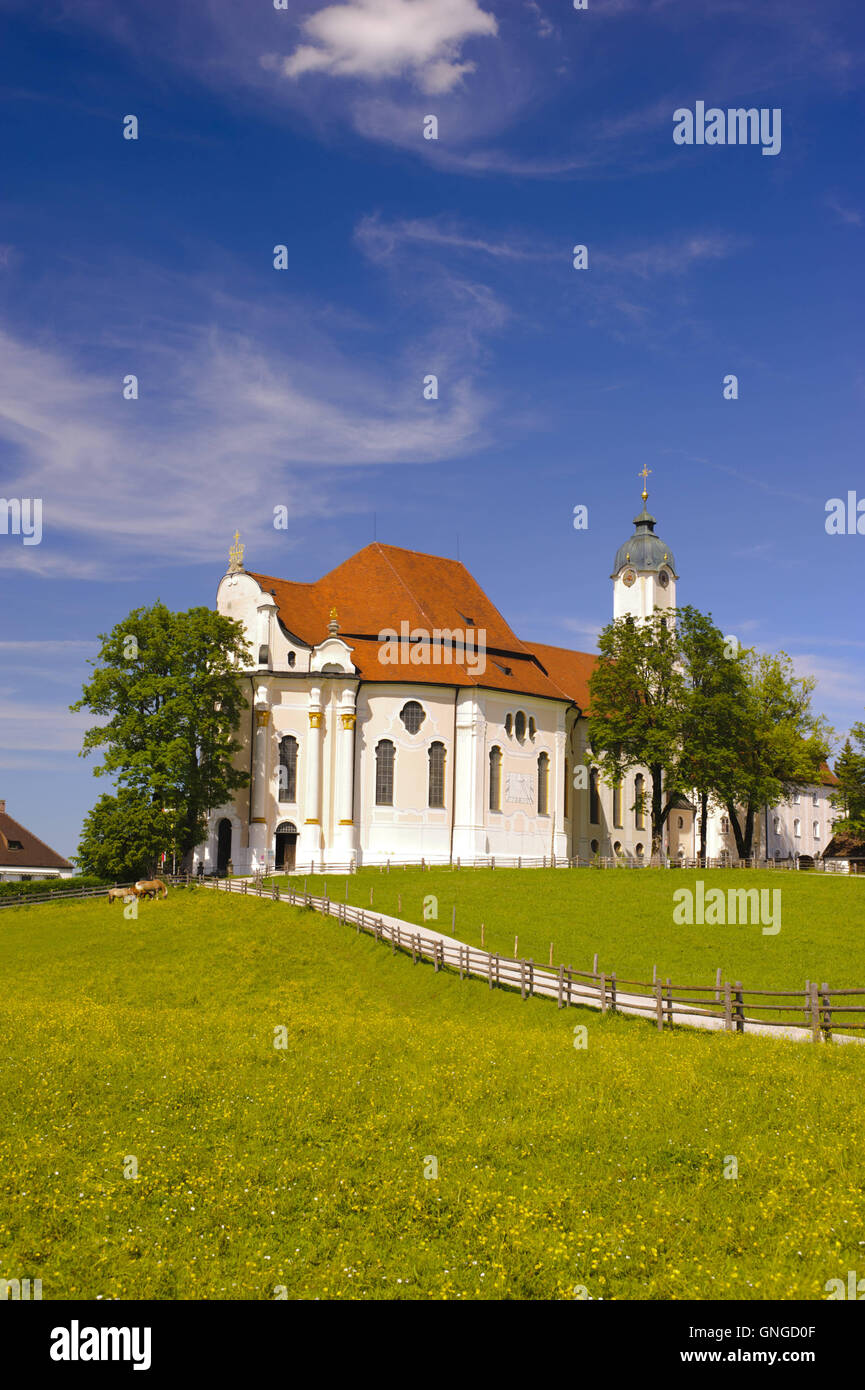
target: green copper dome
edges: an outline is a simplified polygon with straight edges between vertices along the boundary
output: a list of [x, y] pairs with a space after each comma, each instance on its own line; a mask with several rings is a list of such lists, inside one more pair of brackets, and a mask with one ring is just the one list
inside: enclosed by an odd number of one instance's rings
[[638, 571], [659, 570], [664, 566], [677, 578], [673, 553], [667, 543], [654, 534], [655, 518], [649, 514], [644, 505], [643, 511], [634, 519], [635, 531], [631, 538], [619, 547], [615, 557], [613, 573], [611, 577], [615, 578], [623, 568], [630, 565]]

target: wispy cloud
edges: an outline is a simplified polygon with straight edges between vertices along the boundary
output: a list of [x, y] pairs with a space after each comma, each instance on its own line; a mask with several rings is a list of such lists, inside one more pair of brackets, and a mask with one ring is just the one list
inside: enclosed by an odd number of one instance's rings
[[860, 211], [846, 204], [835, 194], [828, 194], [825, 199], [826, 204], [836, 215], [839, 221], [847, 225], [862, 226], [865, 219]]
[[[138, 341], [106, 341], [83, 362], [74, 346], [0, 327], [0, 445], [5, 453], [3, 494], [43, 499], [43, 540], [40, 546], [24, 546], [16, 536], [0, 537], [0, 566], [40, 575], [95, 579], [108, 573], [128, 577], [155, 563], [213, 561], [237, 522], [259, 537], [272, 527], [274, 505], [286, 505], [296, 525], [302, 518], [330, 516], [361, 506], [336, 479], [346, 469], [433, 464], [482, 447], [492, 399], [476, 383], [476, 339], [493, 325], [498, 309], [485, 288], [450, 276], [450, 296], [437, 304], [428, 298], [414, 324], [410, 350], [396, 340], [381, 360], [353, 354], [351, 344], [364, 325], [347, 326], [338, 315], [330, 333], [327, 306], [281, 299], [278, 312], [222, 295], [217, 311], [182, 281], [168, 278], [173, 317], [162, 295]], [[434, 405], [423, 399], [423, 377], [444, 363], [449, 367], [449, 389]], [[139, 375], [139, 400], [123, 400], [120, 382], [132, 363]], [[473, 334], [453, 330], [469, 319]]]

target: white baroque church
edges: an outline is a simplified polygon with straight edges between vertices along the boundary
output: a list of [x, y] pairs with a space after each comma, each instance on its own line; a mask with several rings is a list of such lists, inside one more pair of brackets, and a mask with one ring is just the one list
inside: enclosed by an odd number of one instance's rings
[[[247, 670], [249, 710], [239, 734], [250, 785], [211, 815], [207, 841], [194, 852], [205, 872], [338, 869], [386, 863], [559, 862], [600, 857], [640, 865], [651, 857], [646, 770], [631, 769], [620, 787], [604, 785], [587, 749], [588, 685], [596, 655], [519, 639], [462, 563], [373, 542], [313, 584], [247, 572], [236, 535], [229, 568], [217, 589], [217, 611], [242, 623], [254, 662]], [[613, 615], [642, 619], [658, 609], [675, 609], [678, 577], [672, 550], [656, 533], [645, 490], [633, 533], [616, 554], [613, 569]], [[759, 817], [759, 854], [793, 859], [803, 822], [791, 804]], [[683, 797], [664, 828], [664, 852], [672, 859], [695, 859], [699, 849], [695, 807]], [[808, 803], [809, 853], [831, 839], [830, 771], [822, 787], [801, 789]], [[716, 810], [707, 827], [707, 854], [712, 859], [736, 857], [727, 817]], [[636, 809], [645, 790], [648, 809]]]

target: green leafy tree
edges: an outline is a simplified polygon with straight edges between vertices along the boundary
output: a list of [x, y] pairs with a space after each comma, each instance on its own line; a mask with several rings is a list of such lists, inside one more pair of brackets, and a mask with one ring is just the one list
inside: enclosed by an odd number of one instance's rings
[[76, 862], [83, 873], [97, 875], [102, 879], [132, 880], [152, 874], [161, 854], [171, 848], [171, 831], [166, 815], [157, 803], [131, 788], [121, 788], [116, 796], [103, 794], [84, 820]]
[[676, 621], [686, 686], [686, 697], [683, 714], [680, 766], [681, 780], [696, 791], [700, 808], [700, 861], [705, 864], [709, 802], [724, 803], [726, 790], [735, 782], [736, 760], [733, 743], [746, 686], [745, 664], [737, 642], [725, 637], [708, 616], [687, 605], [677, 612]]
[[772, 654], [749, 651], [744, 652], [745, 692], [734, 724], [730, 729], [732, 761], [730, 775], [721, 780], [721, 794], [727, 808], [739, 855], [743, 860], [752, 857], [756, 811], [763, 805], [773, 806], [791, 796], [802, 785], [819, 782], [821, 765], [828, 755], [833, 732], [822, 716], [814, 714], [810, 702], [817, 681], [812, 677], [796, 678], [791, 658], [785, 653]]
[[632, 766], [646, 766], [651, 782], [651, 827], [653, 856], [659, 854], [663, 828], [677, 797], [686, 789], [681, 772], [682, 733], [686, 688], [676, 630], [659, 612], [640, 624], [629, 617], [614, 620], [603, 629], [598, 640], [599, 658], [590, 680], [589, 742], [606, 784], [616, 786]]
[[860, 836], [865, 835], [865, 722], [859, 722], [851, 728], [852, 739], [848, 737], [836, 761], [834, 770], [839, 782], [838, 788], [831, 798], [833, 806], [842, 812], [841, 818], [836, 821], [834, 830]]
[[[93, 773], [113, 777], [119, 788], [135, 793], [137, 802], [124, 802], [118, 792], [117, 805], [130, 811], [141, 834], [141, 854], [147, 859], [158, 840], [163, 850], [175, 845], [181, 860], [204, 838], [208, 814], [248, 782], [248, 774], [235, 768], [234, 760], [242, 746], [235, 736], [242, 710], [247, 707], [237, 670], [251, 659], [240, 624], [203, 606], [175, 614], [158, 600], [152, 607], [136, 609], [109, 633], [100, 635], [101, 647], [92, 678], [84, 684], [82, 696], [70, 709], [87, 709], [104, 721], [85, 732], [81, 756], [102, 749], [103, 760]], [[113, 813], [103, 798], [93, 812], [110, 825]], [[156, 836], [154, 820], [140, 808], [146, 803], [162, 818], [163, 832]]]

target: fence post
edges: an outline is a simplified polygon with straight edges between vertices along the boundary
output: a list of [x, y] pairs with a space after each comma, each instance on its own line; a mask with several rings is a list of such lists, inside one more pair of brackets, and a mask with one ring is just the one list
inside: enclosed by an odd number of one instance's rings
[[715, 996], [715, 1001], [720, 1003], [721, 976], [722, 974], [721, 967], [718, 967], [716, 973]]
[[660, 982], [656, 980], [654, 983], [654, 987], [656, 1007], [656, 1017], [658, 1030], [663, 1031], [663, 1001], [662, 988]]
[[593, 975], [597, 976], [598, 972], [598, 953], [596, 952], [594, 953], [592, 970]]
[[819, 1009], [818, 995], [818, 991], [816, 982], [812, 982], [810, 986], [810, 1003], [812, 1034], [812, 1038], [814, 1042], [819, 1042], [821, 1037]]
[[826, 1041], [831, 1041], [832, 1037], [831, 1006], [831, 999], [827, 981], [821, 984], [821, 990], [824, 1008], [824, 1037]]
[[600, 976], [601, 1004], [601, 1012], [605, 1015], [607, 1011], [606, 986], [606, 976], [603, 972]]
[[744, 1010], [742, 992], [742, 981], [737, 981], [735, 985], [736, 993], [736, 1031], [739, 1033], [745, 1033], [745, 1027]]
[[499, 987], [500, 983], [500, 957], [499, 953], [496, 953], [496, 980], [495, 978], [496, 987]]
[[558, 975], [558, 999], [557, 1006], [560, 1010], [563, 1006], [564, 969], [564, 966], [560, 964]]
[[671, 980], [668, 976], [666, 983], [667, 999], [667, 1016], [668, 1022], [672, 1027], [673, 1023], [673, 1012], [672, 989]]
[[458, 948], [458, 962], [459, 974], [461, 981], [463, 978], [463, 955], [462, 948], [461, 944]]
[[612, 972], [610, 979], [611, 1003], [611, 1008], [614, 1012], [616, 1009], [616, 977], [615, 972]]
[[733, 1030], [732, 1013], [732, 994], [731, 985], [728, 980], [724, 986], [724, 991], [725, 997], [724, 1001], [725, 1007], [725, 1030], [729, 1032]]
[[489, 989], [493, 990], [493, 958], [491, 954], [488, 954], [487, 958], [488, 964], [488, 979]]
[[438, 956], [438, 949], [440, 942], [434, 940], [433, 947], [433, 958], [434, 968], [437, 973], [440, 969], [440, 966]]
[[524, 1000], [526, 996], [525, 979], [525, 963], [521, 958], [519, 962], [520, 968], [520, 980], [521, 996]]
[[533, 958], [529, 958], [528, 964], [529, 972], [529, 977], [528, 992], [531, 997], [533, 993], [534, 963]]

